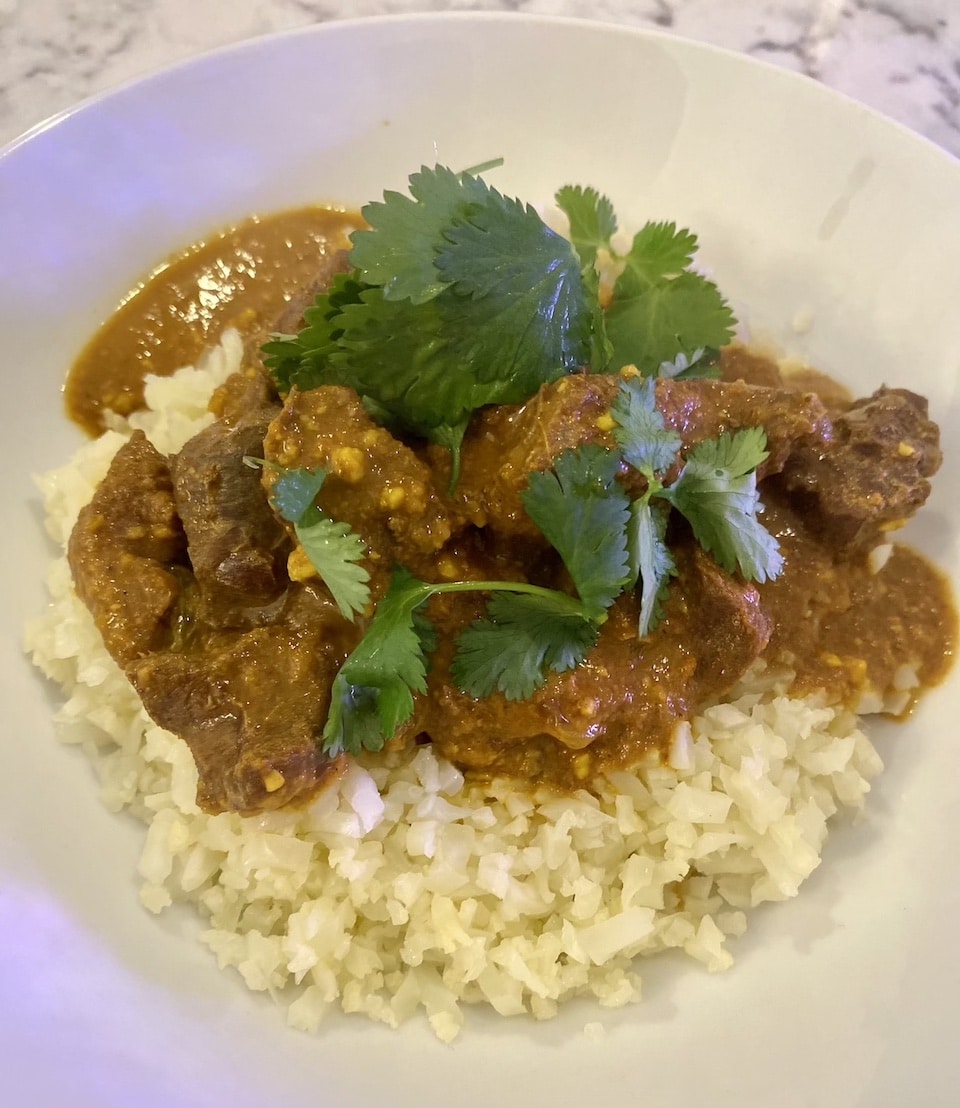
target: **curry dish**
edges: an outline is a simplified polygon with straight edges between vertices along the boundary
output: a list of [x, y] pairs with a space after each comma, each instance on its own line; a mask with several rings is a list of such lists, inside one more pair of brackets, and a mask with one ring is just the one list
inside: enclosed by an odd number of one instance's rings
[[[68, 554], [78, 592], [153, 719], [188, 742], [200, 774], [198, 799], [205, 810], [249, 813], [303, 801], [342, 770], [345, 756], [327, 757], [319, 744], [335, 676], [361, 635], [361, 626], [345, 617], [269, 497], [277, 466], [328, 471], [316, 504], [362, 538], [373, 604], [384, 596], [397, 563], [427, 582], [498, 579], [568, 589], [565, 565], [524, 510], [522, 495], [531, 473], [549, 469], [563, 451], [588, 444], [615, 446], [609, 413], [624, 374], [576, 372], [545, 385], [525, 403], [484, 407], [464, 437], [460, 478], [452, 485], [447, 451], [379, 425], [350, 388], [332, 384], [280, 396], [259, 352], [267, 334], [297, 330], [306, 305], [347, 263], [344, 248], [359, 216], [311, 208], [244, 224], [191, 249], [159, 270], [104, 326], [72, 369], [65, 392], [70, 415], [89, 431], [100, 429], [106, 409], [128, 414], [142, 402], [143, 377], [190, 362], [229, 325], [247, 336], [245, 366], [216, 393], [211, 406], [216, 419], [173, 457], [163, 457], [138, 431], [119, 452], [73, 533]], [[437, 632], [426, 691], [391, 742], [397, 745], [431, 742], [439, 753], [477, 778], [504, 776], [570, 790], [667, 750], [679, 723], [723, 695], [760, 660], [792, 670], [797, 694], [820, 690], [827, 701], [856, 706], [871, 698], [893, 714], [905, 714], [920, 693], [943, 678], [953, 656], [957, 622], [948, 582], [925, 559], [889, 536], [923, 505], [941, 460], [939, 433], [921, 396], [886, 386], [859, 400], [816, 376], [791, 377], [766, 358], [734, 343], [722, 351], [717, 379], [657, 379], [656, 408], [685, 451], [707, 439], [761, 425], [768, 452], [758, 471], [766, 527], [779, 543], [785, 567], [776, 579], [753, 583], [723, 569], [692, 538], [682, 517], [669, 523], [677, 574], [658, 627], [637, 640], [638, 594], [628, 589], [617, 598], [583, 664], [554, 673], [529, 698], [471, 697], [451, 677], [454, 637], [482, 613], [483, 595], [467, 592], [433, 596], [426, 608]], [[265, 459], [266, 470], [245, 464], [250, 457]], [[623, 471], [625, 486], [643, 480]]]

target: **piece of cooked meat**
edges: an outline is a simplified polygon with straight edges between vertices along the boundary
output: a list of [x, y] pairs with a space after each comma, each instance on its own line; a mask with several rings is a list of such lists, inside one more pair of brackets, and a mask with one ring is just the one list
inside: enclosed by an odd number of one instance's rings
[[761, 605], [757, 588], [724, 573], [700, 548], [688, 541], [676, 548], [678, 577], [667, 602], [665, 619], [653, 633], [638, 640], [638, 599], [635, 592], [622, 594], [611, 608], [596, 645], [579, 667], [562, 673], [550, 673], [544, 685], [525, 701], [509, 701], [499, 692], [478, 701], [457, 689], [448, 675], [455, 633], [478, 614], [476, 598], [463, 595], [439, 597], [429, 611], [441, 632], [429, 679], [430, 698], [418, 705], [419, 714], [409, 729], [428, 733], [438, 751], [458, 765], [490, 775], [514, 774], [534, 780], [556, 780], [558, 764], [568, 768], [561, 776], [584, 779], [591, 775], [590, 762], [632, 749], [635, 762], [645, 749], [658, 746], [676, 723], [697, 706], [727, 691], [764, 651], [773, 628]]
[[198, 802], [207, 813], [231, 810], [247, 814], [302, 801], [342, 771], [346, 761], [329, 758], [320, 752], [320, 737], [329, 706], [331, 681], [352, 644], [352, 630], [327, 600], [295, 586], [275, 623], [238, 634], [205, 630], [196, 649], [149, 654], [126, 668], [151, 718], [187, 741], [199, 771]]
[[[189, 564], [187, 538], [181, 525], [168, 463], [139, 431], [121, 448], [71, 534], [68, 555], [78, 594], [89, 609], [111, 655], [125, 671], [155, 722], [179, 734], [189, 744], [199, 770], [198, 802], [208, 811], [258, 811], [307, 797], [339, 767], [318, 750], [333, 676], [358, 634], [327, 599], [295, 585], [246, 630], [232, 628], [244, 581], [275, 591], [279, 581], [258, 557], [256, 522], [236, 501], [247, 476], [238, 472], [221, 481], [224, 457], [235, 462], [246, 445], [241, 434], [224, 427], [189, 447], [179, 475], [181, 508], [191, 520], [190, 550], [203, 568], [199, 584]], [[269, 510], [256, 472], [249, 470], [255, 499], [270, 517], [260, 521], [269, 534], [286, 537]], [[232, 516], [217, 523], [207, 517], [213, 506]], [[229, 546], [237, 538], [240, 561], [232, 560]]]
[[[538, 531], [525, 514], [520, 497], [530, 472], [548, 469], [561, 451], [588, 443], [616, 447], [608, 412], [620, 388], [620, 377], [600, 374], [572, 374], [544, 387], [524, 405], [489, 408], [478, 414], [463, 443], [462, 474], [456, 494], [470, 520], [480, 526], [492, 526], [507, 534], [535, 535]], [[768, 457], [758, 471], [759, 477], [778, 472], [797, 443], [808, 439], [820, 443], [830, 427], [823, 407], [813, 394], [725, 381], [656, 379], [656, 403], [667, 427], [681, 435], [684, 448], [728, 432], [761, 425], [766, 429]], [[639, 481], [642, 489], [642, 478], [628, 473], [627, 481]]]
[[260, 471], [244, 463], [245, 456], [262, 457], [264, 436], [276, 409], [260, 409], [248, 413], [232, 426], [218, 420], [190, 439], [170, 463], [175, 503], [186, 534], [191, 565], [205, 606], [214, 610], [204, 616], [222, 627], [240, 612], [275, 601], [287, 586], [285, 563], [291, 547], [285, 530], [276, 518], [262, 489]]
[[784, 488], [810, 513], [810, 521], [821, 535], [840, 546], [869, 545], [886, 532], [898, 528], [924, 504], [930, 492], [930, 479], [942, 462], [938, 426], [928, 417], [927, 399], [904, 389], [881, 388], [869, 397], [858, 400], [835, 418], [826, 448], [812, 443], [802, 444], [790, 458], [780, 478]]
[[687, 609], [697, 620], [691, 631], [691, 641], [697, 644], [698, 667], [694, 678], [697, 704], [719, 697], [736, 683], [765, 650], [773, 631], [773, 622], [764, 607], [758, 587], [727, 573], [699, 546], [694, 546], [678, 564]]
[[172, 614], [181, 592], [181, 581], [174, 568], [186, 565], [186, 540], [176, 510], [167, 461], [138, 430], [119, 450], [89, 504], [82, 509], [68, 543], [68, 558], [77, 592], [90, 611], [111, 655], [122, 665], [160, 647], [169, 639]]
[[658, 379], [656, 383], [656, 403], [666, 427], [680, 434], [683, 450], [702, 441], [747, 428], [762, 426], [766, 433], [768, 458], [757, 468], [758, 480], [780, 471], [788, 458], [801, 442], [820, 442], [829, 432], [829, 419], [818, 396], [788, 388], [774, 388], [752, 385], [739, 381]]
[[[352, 388], [325, 386], [305, 392], [292, 389], [283, 410], [271, 424], [264, 442], [264, 458], [285, 468], [325, 469], [328, 475], [316, 501], [331, 518], [346, 523], [361, 537], [368, 549], [366, 561], [375, 598], [384, 590], [396, 561], [417, 573], [434, 565], [436, 554], [449, 539], [457, 523], [434, 484], [433, 474], [411, 449], [373, 422]], [[295, 554], [291, 562], [292, 576], [312, 577], [314, 570]], [[268, 490], [276, 482], [276, 474], [268, 468], [262, 478]]]

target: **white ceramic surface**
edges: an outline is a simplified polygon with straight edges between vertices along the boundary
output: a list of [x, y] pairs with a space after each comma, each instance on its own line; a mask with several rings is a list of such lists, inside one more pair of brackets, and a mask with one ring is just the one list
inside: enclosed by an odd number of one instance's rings
[[[170, 250], [235, 217], [316, 199], [358, 203], [402, 182], [423, 161], [465, 166], [503, 155], [496, 185], [532, 200], [571, 180], [594, 184], [613, 198], [624, 223], [674, 217], [699, 231], [705, 261], [754, 331], [867, 391], [886, 381], [923, 390], [944, 429], [947, 461], [914, 539], [957, 578], [960, 554], [954, 492], [960, 471], [960, 328], [960, 165], [937, 148], [802, 77], [709, 48], [645, 32], [534, 18], [470, 15], [332, 24], [219, 52], [88, 104], [8, 150], [0, 160], [0, 313], [5, 385], [2, 689], [6, 716], [0, 739], [0, 1072], [5, 1106], [345, 1106], [693, 1105], [804, 1108], [953, 1105], [960, 1072], [958, 1052], [960, 789], [955, 740], [960, 674], [931, 695], [908, 725], [873, 729], [888, 766], [861, 822], [837, 830], [820, 869], [795, 901], [756, 912], [729, 974], [713, 977], [686, 963], [650, 962], [643, 1005], [613, 1013], [578, 1003], [552, 1024], [472, 1015], [454, 1047], [441, 1047], [421, 1022], [394, 1033], [355, 1017], [330, 1019], [313, 1038], [289, 1030], [269, 998], [248, 994], [193, 938], [200, 925], [186, 913], [152, 917], [137, 904], [135, 868], [142, 828], [101, 809], [91, 769], [79, 754], [56, 744], [51, 719], [56, 699], [20, 654], [20, 627], [43, 604], [42, 565], [46, 550], [29, 475], [61, 462], [79, 437], [63, 419], [58, 388], [72, 356], [133, 281]], [[587, 1020], [605, 1025], [600, 1042], [582, 1034]]]
[[48, 115], [115, 84], [205, 51], [255, 36], [335, 19], [416, 11], [479, 9], [523, 14], [576, 16], [662, 30], [738, 51], [811, 76], [880, 110], [960, 156], [960, 4], [955, 0], [230, 0], [230, 4], [177, 0], [0, 0], [0, 142], [6, 141]]

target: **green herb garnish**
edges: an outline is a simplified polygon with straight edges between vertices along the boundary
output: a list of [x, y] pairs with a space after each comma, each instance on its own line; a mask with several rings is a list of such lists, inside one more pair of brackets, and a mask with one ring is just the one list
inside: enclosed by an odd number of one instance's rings
[[[432, 595], [471, 591], [491, 591], [495, 594], [488, 605], [488, 620], [476, 622], [461, 634], [453, 669], [459, 687], [470, 695], [484, 696], [499, 688], [510, 700], [530, 696], [544, 681], [548, 670], [562, 671], [578, 664], [595, 641], [600, 620], [588, 619], [579, 600], [567, 594], [521, 582], [465, 581], [438, 584], [423, 582], [398, 565], [385, 598], [381, 600], [363, 638], [340, 669], [333, 683], [331, 710], [323, 734], [323, 750], [333, 757], [341, 752], [377, 751], [414, 712], [413, 692], [425, 692], [426, 657], [433, 648], [434, 630], [420, 608]], [[515, 637], [522, 621], [522, 640]], [[505, 592], [518, 594], [506, 600]]]
[[557, 204], [569, 219], [572, 240], [585, 266], [593, 267], [599, 250], [605, 250], [621, 271], [614, 285], [612, 301], [605, 314], [605, 329], [611, 352], [607, 369], [613, 372], [631, 363], [646, 375], [656, 375], [666, 366], [663, 376], [691, 375], [705, 353], [727, 344], [733, 336], [734, 316], [714, 283], [689, 268], [698, 245], [696, 236], [670, 222], [648, 223], [634, 236], [629, 252], [621, 256], [612, 247], [618, 224], [610, 201], [591, 188], [568, 186], [556, 193]]
[[640, 591], [640, 609], [638, 623], [638, 637], [643, 638], [658, 626], [664, 616], [664, 605], [668, 594], [670, 579], [676, 575], [676, 566], [666, 542], [667, 510], [646, 500], [637, 500], [632, 504], [631, 537], [637, 568]]
[[562, 453], [551, 472], [532, 474], [523, 499], [528, 512], [559, 553], [573, 581], [578, 596], [522, 582], [496, 581], [422, 582], [402, 567], [396, 567], [389, 591], [378, 607], [363, 639], [341, 669], [334, 683], [334, 699], [324, 736], [324, 749], [329, 753], [378, 749], [413, 712], [413, 692], [425, 690], [425, 657], [433, 627], [419, 608], [434, 594], [473, 591], [491, 591], [485, 617], [465, 628], [459, 636], [451, 673], [460, 690], [479, 698], [500, 690], [510, 700], [525, 699], [545, 682], [548, 671], [561, 672], [578, 666], [595, 642], [608, 608], [631, 576], [626, 542], [631, 503], [615, 479], [619, 463], [616, 453], [592, 445]]
[[[353, 233], [352, 271], [339, 277], [305, 314], [305, 326], [297, 336], [275, 336], [263, 353], [282, 391], [338, 384], [355, 389], [374, 418], [400, 432], [415, 434], [451, 449], [453, 483], [457, 479], [461, 441], [473, 412], [487, 404], [522, 403], [546, 384], [577, 368], [609, 373], [631, 363], [647, 378], [711, 374], [717, 350], [732, 338], [733, 315], [713, 283], [691, 269], [697, 237], [671, 223], [647, 223], [622, 256], [613, 247], [618, 225], [611, 201], [593, 189], [568, 185], [555, 196], [571, 227], [569, 240], [551, 231], [532, 207], [504, 196], [476, 175], [436, 166], [411, 174], [408, 195], [393, 191], [362, 209], [369, 229]], [[641, 638], [660, 623], [675, 565], [667, 543], [670, 508], [685, 516], [697, 541], [727, 570], [762, 582], [783, 568], [776, 542], [760, 524], [755, 470], [766, 456], [764, 431], [758, 427], [698, 444], [680, 458], [681, 437], [665, 427], [651, 380], [625, 380], [611, 411], [617, 450], [589, 444], [559, 454], [549, 471], [531, 473], [522, 498], [526, 513], [560, 554], [576, 595], [525, 583], [488, 581], [425, 582], [398, 566], [359, 643], [336, 675], [322, 746], [327, 753], [377, 751], [413, 715], [415, 694], [424, 692], [435, 632], [422, 606], [435, 594], [480, 590], [490, 592], [485, 614], [459, 634], [451, 670], [459, 689], [472, 696], [530, 697], [548, 675], [577, 667], [594, 645], [610, 606], [625, 589], [639, 588]], [[348, 619], [370, 605], [362, 539], [324, 515], [315, 502], [325, 474], [284, 470], [271, 496]], [[616, 476], [629, 466], [645, 477], [645, 492], [633, 501]], [[601, 271], [610, 263], [617, 272], [609, 305], [601, 306]]]
[[573, 599], [559, 592], [549, 596], [494, 594], [487, 606], [487, 618], [476, 621], [459, 635], [452, 673], [459, 688], [473, 697], [482, 698], [500, 690], [509, 701], [527, 699], [544, 683], [548, 670], [560, 673], [578, 666], [596, 643], [600, 620], [588, 618]]
[[362, 749], [378, 752], [384, 744], [411, 715], [414, 709], [413, 692], [426, 692], [425, 648], [432, 642], [432, 628], [417, 618], [417, 610], [429, 594], [429, 587], [399, 566], [395, 571], [388, 592], [380, 602], [363, 638], [340, 669], [332, 685], [331, 704], [323, 735], [323, 750], [333, 756], [343, 751], [358, 755]]
[[616, 423], [614, 434], [625, 460], [647, 479], [646, 493], [633, 504], [632, 546], [641, 584], [641, 609], [638, 634], [642, 637], [655, 628], [662, 617], [662, 604], [675, 566], [666, 544], [666, 516], [657, 499], [673, 506], [687, 519], [698, 542], [729, 574], [739, 570], [746, 580], [766, 581], [779, 575], [784, 564], [776, 540], [758, 520], [762, 509], [756, 482], [756, 469], [766, 458], [766, 434], [759, 426], [701, 442], [690, 449], [677, 479], [667, 487], [661, 480], [678, 459], [681, 437], [665, 427], [663, 417], [655, 405], [655, 380], [634, 378], [624, 381], [610, 412]]
[[487, 404], [522, 402], [546, 383], [586, 364], [591, 355], [591, 295], [572, 243], [546, 226], [531, 207], [502, 195], [479, 178], [439, 167], [422, 169], [410, 177], [410, 198], [394, 191], [361, 210], [371, 229], [354, 232], [351, 257], [356, 270], [339, 280], [306, 314], [307, 327], [297, 336], [278, 336], [264, 347], [266, 361], [282, 388], [337, 384], [353, 387], [380, 419], [450, 448], [456, 479], [460, 442], [473, 411]]
[[757, 514], [762, 511], [756, 480], [756, 468], [767, 457], [765, 431], [760, 427], [753, 427], [703, 442], [692, 448], [677, 480], [661, 494], [688, 519], [697, 542], [730, 574], [738, 568], [745, 579], [763, 582], [780, 574], [783, 562], [776, 540], [761, 524]]
[[552, 471], [530, 473], [527, 490], [521, 495], [526, 512], [561, 556], [584, 606], [584, 612], [592, 618], [600, 618], [626, 584], [629, 574], [629, 567], [625, 533], [630, 511], [630, 499], [616, 480], [619, 464], [616, 454], [599, 446], [585, 445], [576, 449], [564, 451], [555, 459]]
[[331, 519], [316, 505], [315, 500], [326, 478], [326, 472], [321, 468], [311, 471], [301, 469], [287, 470], [272, 466], [280, 473], [270, 492], [274, 506], [280, 516], [292, 524], [297, 539], [311, 563], [327, 586], [341, 613], [351, 621], [368, 606], [370, 598], [369, 573], [360, 562], [367, 550], [359, 536], [345, 523]]

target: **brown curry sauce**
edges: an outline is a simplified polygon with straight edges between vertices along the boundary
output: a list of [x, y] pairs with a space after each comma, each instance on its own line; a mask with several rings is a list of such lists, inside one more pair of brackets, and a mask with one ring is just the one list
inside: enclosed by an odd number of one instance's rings
[[309, 282], [321, 259], [348, 246], [348, 232], [363, 224], [358, 214], [310, 206], [263, 218], [255, 216], [196, 243], [162, 263], [133, 290], [87, 344], [69, 372], [64, 393], [68, 415], [91, 435], [104, 431], [103, 412], [108, 409], [125, 416], [143, 406], [143, 380], [148, 373], [166, 377], [182, 366], [190, 365], [231, 326], [248, 335], [280, 315], [285, 304]]

